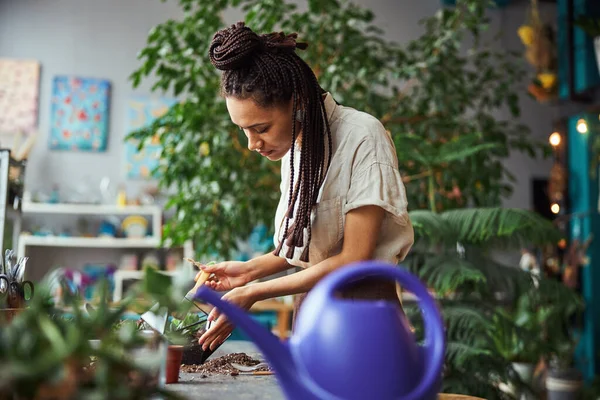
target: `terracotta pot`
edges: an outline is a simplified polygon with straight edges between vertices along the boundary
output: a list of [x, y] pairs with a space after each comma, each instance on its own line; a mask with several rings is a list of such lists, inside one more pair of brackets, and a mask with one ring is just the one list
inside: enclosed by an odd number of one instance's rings
[[167, 350], [166, 367], [166, 384], [177, 383], [179, 379], [179, 375], [180, 369], [183, 353], [183, 346], [177, 345], [169, 345]]

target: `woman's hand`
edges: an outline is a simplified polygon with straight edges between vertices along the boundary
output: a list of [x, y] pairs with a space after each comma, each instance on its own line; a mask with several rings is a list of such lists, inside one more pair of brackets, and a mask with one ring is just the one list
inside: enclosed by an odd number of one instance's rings
[[[208, 321], [214, 321], [212, 326], [200, 337], [199, 342], [202, 346], [203, 350], [207, 350], [209, 347], [212, 351], [225, 340], [233, 330], [234, 326], [228, 321], [225, 315], [221, 314], [217, 308], [213, 308], [208, 317]], [[249, 310], [255, 302], [251, 287], [238, 287], [230, 291], [223, 296], [222, 299], [235, 305], [245, 310]]]
[[230, 290], [238, 287], [243, 286], [252, 280], [251, 269], [248, 263], [237, 261], [229, 261], [207, 266], [201, 266], [202, 271], [198, 272], [195, 278], [195, 282], [198, 280], [203, 271], [213, 275], [213, 277], [206, 282], [205, 285], [213, 290], [220, 291]]

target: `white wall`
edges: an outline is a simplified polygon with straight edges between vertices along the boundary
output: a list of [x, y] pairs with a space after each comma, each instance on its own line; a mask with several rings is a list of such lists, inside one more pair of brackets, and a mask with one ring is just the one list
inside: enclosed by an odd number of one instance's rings
[[[107, 176], [115, 183], [124, 182], [123, 140], [126, 125], [125, 102], [133, 92], [127, 76], [139, 65], [135, 55], [144, 46], [148, 32], [153, 26], [170, 18], [178, 18], [181, 13], [174, 0], [163, 3], [158, 0], [0, 0], [0, 57], [38, 59], [42, 66], [40, 101], [40, 137], [31, 154], [26, 177], [26, 185], [29, 190], [48, 188], [56, 182], [63, 190], [85, 180], [95, 188], [102, 177]], [[107, 153], [85, 153], [48, 151], [48, 141], [51, 81], [57, 74], [71, 74], [109, 79], [112, 83], [109, 138]], [[439, 0], [355, 0], [374, 10], [378, 22], [387, 32], [390, 39], [403, 43], [418, 36], [421, 31], [418, 20], [439, 10]], [[506, 164], [519, 178], [514, 194], [504, 205], [531, 208], [530, 180], [532, 176], [547, 176], [551, 162], [535, 161], [521, 155], [513, 155]], [[501, 46], [512, 50], [521, 49], [515, 30], [524, 20], [528, 2], [522, 0], [507, 9], [492, 11], [493, 30], [502, 29]], [[534, 136], [545, 140], [551, 130], [552, 110], [524, 97], [522, 120], [532, 128]], [[139, 182], [128, 182], [131, 195], [136, 195]], [[554, 6], [543, 4], [543, 11], [552, 15]], [[137, 93], [148, 94], [148, 82]]]

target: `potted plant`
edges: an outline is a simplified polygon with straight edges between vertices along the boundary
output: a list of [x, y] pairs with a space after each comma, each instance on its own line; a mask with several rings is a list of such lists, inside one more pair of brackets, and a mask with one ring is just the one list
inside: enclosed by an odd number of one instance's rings
[[199, 345], [198, 340], [205, 330], [207, 319], [206, 314], [190, 313], [182, 319], [173, 318], [168, 325], [167, 330], [168, 334], [172, 334], [176, 335], [176, 341], [183, 346], [182, 361], [181, 363], [185, 365], [200, 365], [205, 361], [209, 354], [203, 351], [201, 345]]
[[[29, 306], [0, 331], [0, 398], [47, 399], [88, 398], [133, 399], [150, 398], [156, 396], [167, 399], [177, 399], [181, 397], [164, 389], [155, 372], [163, 357], [154, 350], [145, 352], [139, 350], [149, 347], [155, 349], [160, 337], [153, 333], [147, 337], [134, 322], [123, 322], [126, 310], [135, 302], [136, 295], [127, 296], [119, 305], [111, 305], [108, 284], [100, 282], [98, 300], [95, 307], [86, 307], [82, 298], [77, 294], [64, 289], [60, 308], [56, 307], [52, 299], [51, 285], [45, 280], [36, 286], [36, 294]], [[176, 298], [177, 283], [162, 287], [162, 293], [170, 293]], [[138, 286], [135, 293], [150, 297], [143, 286]], [[153, 296], [161, 292], [153, 287]], [[175, 282], [183, 282], [184, 278], [177, 278]]]
[[550, 360], [545, 381], [547, 396], [547, 400], [576, 400], [580, 398], [583, 386], [583, 377], [581, 372], [574, 366], [574, 356], [577, 345], [575, 341], [566, 339], [564, 342], [558, 344], [555, 349], [555, 353]]
[[577, 336], [573, 330], [574, 321], [578, 321], [583, 309], [583, 301], [574, 292], [573, 299], [569, 302], [556, 303], [551, 315], [546, 324], [549, 352], [545, 383], [548, 400], [575, 400], [580, 398], [583, 386], [583, 375], [575, 366], [575, 355], [578, 343]]
[[493, 316], [489, 331], [490, 338], [495, 348], [511, 365], [511, 375], [513, 379], [502, 385], [504, 391], [519, 398], [528, 398], [535, 396], [534, 379], [534, 371], [545, 351], [543, 336], [544, 332], [544, 323], [548, 314], [545, 308], [535, 304], [529, 292], [525, 292], [518, 297], [514, 308], [502, 307], [497, 308]]
[[589, 36], [593, 39], [596, 57], [598, 68], [600, 73], [600, 18], [588, 16], [579, 16], [575, 21], [575, 25], [581, 29]]

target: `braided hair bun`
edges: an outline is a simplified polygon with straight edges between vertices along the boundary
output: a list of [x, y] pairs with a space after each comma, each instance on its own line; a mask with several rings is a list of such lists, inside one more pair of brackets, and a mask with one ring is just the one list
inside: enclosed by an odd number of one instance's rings
[[238, 22], [230, 27], [217, 32], [214, 36], [209, 49], [209, 56], [212, 64], [218, 69], [224, 71], [234, 70], [244, 66], [259, 52], [271, 51], [275, 52], [280, 51], [293, 51], [297, 48], [302, 49], [307, 49], [307, 43], [296, 43], [297, 35], [296, 33], [286, 35], [282, 32], [278, 32], [261, 35], [257, 34], [249, 28], [245, 26], [245, 22]]

